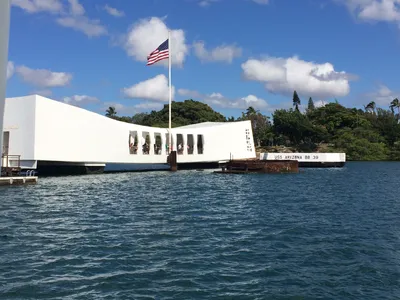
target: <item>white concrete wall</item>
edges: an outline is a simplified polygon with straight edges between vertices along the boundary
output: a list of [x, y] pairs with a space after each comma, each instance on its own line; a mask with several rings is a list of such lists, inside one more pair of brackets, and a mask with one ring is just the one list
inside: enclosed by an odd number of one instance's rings
[[[1, 158], [3, 147], [3, 127], [5, 106], [5, 102], [7, 74], [8, 52], [9, 35], [10, 17], [10, 0], [1, 0], [0, 3], [0, 158]], [[2, 163], [2, 159], [0, 159], [0, 170]]]
[[[36, 110], [36, 122], [35, 159], [40, 160], [61, 161], [84, 162], [101, 162], [120, 163], [124, 162], [133, 163], [149, 163], [147, 162], [161, 163], [166, 161], [166, 155], [160, 155], [152, 157], [149, 155], [130, 155], [129, 150], [129, 131], [135, 131], [133, 130], [154, 132], [154, 129], [127, 123], [116, 121], [106, 117], [80, 108], [55, 101], [40, 96], [36, 96], [37, 101]], [[168, 131], [164, 130], [157, 130], [165, 133]]]
[[[256, 156], [251, 128], [251, 121], [244, 121], [242, 122], [238, 122], [226, 123], [210, 127], [181, 129], [179, 128], [174, 129], [174, 133], [188, 134], [193, 133], [196, 139], [198, 134], [204, 134], [204, 161], [214, 161], [229, 160], [231, 156], [235, 159], [255, 158]], [[178, 162], [192, 162], [199, 161], [199, 156], [189, 155], [178, 155]], [[252, 146], [250, 152], [247, 148], [246, 137], [246, 129], [248, 129], [249, 142]]]
[[346, 162], [346, 153], [260, 153], [260, 160], [296, 160], [300, 162]]
[[8, 98], [5, 104], [4, 131], [9, 131], [9, 155], [21, 155], [21, 159], [35, 161], [35, 155], [34, 149], [35, 139], [35, 96], [24, 97]]
[[[21, 126], [25, 126], [28, 134], [30, 126], [35, 128], [34, 143], [25, 146], [34, 149], [34, 159], [39, 160], [96, 163], [166, 163], [167, 155], [164, 148], [163, 155], [149, 155], [141, 154], [141, 147], [139, 147], [139, 154], [129, 154], [129, 131], [139, 131], [139, 140], [143, 132], [149, 132], [154, 145], [154, 133], [160, 133], [165, 142], [165, 134], [169, 131], [165, 129], [148, 127], [116, 121], [101, 115], [79, 108], [39, 96], [33, 96], [34, 99], [25, 97], [26, 101], [37, 103], [34, 111], [35, 122], [34, 126], [20, 120]], [[172, 130], [175, 150], [178, 133], [186, 135], [193, 134], [196, 142], [197, 134], [202, 134], [204, 138], [204, 150], [202, 155], [178, 155], [178, 163], [193, 162], [203, 162], [225, 160], [229, 159], [231, 154], [234, 158], [255, 158], [255, 152], [254, 145], [251, 151], [247, 150], [245, 130], [247, 127], [251, 138], [250, 142], [253, 146], [251, 127], [250, 121], [245, 121], [213, 126], [194, 128], [176, 128]], [[19, 149], [11, 149], [15, 152]]]

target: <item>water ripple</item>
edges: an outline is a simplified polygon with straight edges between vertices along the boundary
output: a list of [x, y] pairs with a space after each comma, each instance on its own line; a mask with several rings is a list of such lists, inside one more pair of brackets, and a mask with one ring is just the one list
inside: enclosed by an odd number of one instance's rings
[[400, 204], [398, 180], [400, 173], [400, 163], [350, 163], [343, 169], [308, 169], [299, 174], [272, 175], [220, 176], [207, 171], [202, 172], [194, 171], [110, 174], [39, 179], [39, 184], [35, 186], [0, 188], [0, 299], [278, 299], [400, 299]]

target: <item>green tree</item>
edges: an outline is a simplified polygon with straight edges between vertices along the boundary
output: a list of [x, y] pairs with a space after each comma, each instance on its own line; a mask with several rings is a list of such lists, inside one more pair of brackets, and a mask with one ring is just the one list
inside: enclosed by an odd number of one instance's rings
[[389, 159], [392, 160], [396, 161], [400, 161], [400, 141], [396, 142], [395, 143], [391, 149], [389, 155]]
[[106, 112], [105, 116], [109, 117], [110, 118], [114, 118], [118, 115], [117, 114], [115, 107], [111, 106], [106, 110]]
[[376, 103], [373, 101], [370, 102], [365, 106], [365, 110], [369, 112], [375, 113]]
[[337, 136], [335, 140], [335, 147], [340, 151], [345, 152], [348, 160], [362, 160], [366, 161], [371, 160], [384, 160], [388, 158], [388, 150], [386, 146], [383, 142], [375, 141], [369, 141], [368, 137], [364, 137], [359, 135], [355, 135], [354, 132], [349, 129], [345, 129], [340, 131]]
[[296, 111], [299, 111], [299, 105], [301, 105], [301, 101], [296, 91], [296, 89], [293, 94], [293, 106], [294, 106]]
[[138, 113], [134, 115], [131, 119], [132, 119], [132, 123], [137, 124], [143, 124], [145, 121], [147, 117], [148, 119], [149, 114], [147, 113]]
[[273, 115], [274, 124], [273, 125], [274, 130], [277, 135], [286, 136], [290, 142], [290, 145], [296, 147], [309, 150], [315, 150], [318, 144], [325, 140], [329, 136], [325, 127], [312, 124], [310, 120], [305, 116], [303, 114], [299, 114], [298, 111], [288, 110], [276, 110]]
[[315, 108], [315, 107], [312, 97], [310, 97], [308, 101], [308, 111], [310, 111], [310, 112], [314, 110]]
[[397, 108], [398, 112], [396, 116], [397, 120], [399, 120], [400, 118], [400, 102], [398, 98], [396, 98], [391, 101], [390, 106], [389, 106], [393, 114], [394, 114], [394, 109]]
[[259, 111], [254, 109], [251, 105], [250, 108], [249, 106], [246, 111], [246, 115], [249, 119], [252, 116], [256, 115]]
[[245, 111], [247, 112], [242, 112], [242, 116], [238, 118], [238, 121], [249, 120], [251, 121], [253, 135], [253, 139], [255, 142], [256, 146], [260, 146], [268, 144], [269, 140], [274, 137], [270, 129], [271, 125], [268, 117], [262, 114], [257, 110], [256, 110], [251, 106]]
[[355, 128], [360, 125], [365, 126], [372, 126], [364, 118], [360, 117], [357, 110], [353, 109], [349, 109], [337, 103], [329, 103], [324, 106], [316, 109], [308, 116], [312, 123], [318, 125], [325, 127], [328, 132], [333, 137], [339, 129], [346, 128]]
[[381, 108], [376, 108], [376, 116], [372, 118], [373, 117], [367, 116], [369, 117], [372, 128], [377, 134], [383, 138], [385, 143], [390, 147], [394, 146], [396, 141], [400, 140], [400, 126], [396, 118], [393, 118], [393, 114], [389, 111]]
[[132, 121], [132, 117], [127, 116], [123, 116], [119, 117], [120, 116], [115, 116], [114, 119], [116, 119], [116, 120], [128, 123], [133, 123]]

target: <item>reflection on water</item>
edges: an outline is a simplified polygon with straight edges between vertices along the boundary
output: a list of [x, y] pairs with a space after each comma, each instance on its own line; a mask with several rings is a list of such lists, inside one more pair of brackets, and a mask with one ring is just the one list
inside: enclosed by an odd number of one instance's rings
[[399, 163], [349, 163], [344, 169], [305, 169], [299, 174], [269, 175], [217, 175], [208, 170], [198, 171], [111, 174], [49, 178], [41, 178], [36, 186], [0, 188], [0, 299], [215, 299], [400, 299], [400, 232]]

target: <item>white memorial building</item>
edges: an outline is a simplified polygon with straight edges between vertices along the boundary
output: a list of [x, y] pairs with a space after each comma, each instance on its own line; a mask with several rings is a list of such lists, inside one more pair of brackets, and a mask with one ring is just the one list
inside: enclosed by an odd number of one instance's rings
[[[123, 171], [168, 169], [167, 161], [168, 151], [168, 129], [144, 126], [118, 121], [87, 110], [37, 95], [31, 95], [22, 97], [7, 98], [5, 104], [4, 126], [3, 133], [3, 165], [20, 164], [21, 168], [27, 170], [36, 170], [39, 175], [54, 174], [78, 174]], [[251, 125], [249, 120], [239, 122], [206, 122], [172, 129], [172, 149], [177, 151], [178, 169], [189, 168], [218, 167], [218, 163], [233, 159], [243, 159], [256, 158]]]

